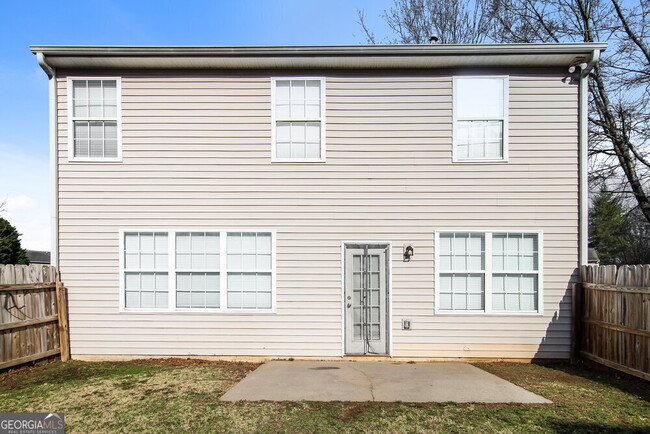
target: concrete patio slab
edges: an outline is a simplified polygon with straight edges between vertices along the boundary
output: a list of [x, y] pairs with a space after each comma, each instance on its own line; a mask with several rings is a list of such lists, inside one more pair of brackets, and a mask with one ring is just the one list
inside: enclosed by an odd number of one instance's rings
[[529, 403], [544, 404], [550, 401], [498, 377], [466, 363], [445, 362], [429, 363], [410, 363], [347, 361], [326, 362], [306, 361], [272, 361], [266, 363], [251, 373], [222, 396], [221, 401], [324, 401], [449, 402], [512, 403]]

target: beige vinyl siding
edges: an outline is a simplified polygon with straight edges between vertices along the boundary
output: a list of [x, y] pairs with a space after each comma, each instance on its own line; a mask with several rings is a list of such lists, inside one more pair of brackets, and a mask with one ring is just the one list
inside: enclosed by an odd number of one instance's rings
[[[65, 78], [59, 78], [59, 229], [61, 274], [69, 292], [72, 355], [192, 355], [340, 356], [342, 351], [341, 241], [392, 241], [392, 355], [399, 357], [568, 357], [570, 340], [570, 287], [578, 259], [578, 128], [577, 87], [563, 82], [564, 72], [518, 72], [509, 76], [509, 163], [452, 163], [452, 74], [309, 73], [326, 77], [327, 163], [271, 163], [271, 75], [218, 76], [184, 74], [143, 76], [122, 74], [123, 158], [122, 163], [69, 163]], [[119, 229], [135, 228], [272, 229], [277, 232], [277, 309], [275, 314], [197, 313], [119, 313]], [[434, 230], [451, 228], [543, 230], [544, 315], [434, 315]], [[402, 262], [402, 245], [413, 244], [416, 254], [409, 263]], [[401, 331], [401, 319], [411, 319], [413, 330]], [[276, 76], [292, 75], [280, 70]]]

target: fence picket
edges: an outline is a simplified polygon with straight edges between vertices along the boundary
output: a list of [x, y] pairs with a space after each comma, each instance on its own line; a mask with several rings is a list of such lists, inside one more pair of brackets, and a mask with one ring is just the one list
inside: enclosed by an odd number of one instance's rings
[[623, 266], [604, 266], [588, 265], [581, 268], [580, 273], [582, 281], [575, 300], [580, 305], [575, 308], [576, 316], [575, 339], [574, 343], [577, 353], [586, 358], [633, 375], [650, 380], [650, 265]]
[[[59, 281], [56, 268], [48, 265], [14, 265], [0, 264], [0, 370], [9, 367], [61, 353], [62, 359], [67, 360], [69, 353], [67, 325], [67, 300], [63, 284]], [[57, 332], [60, 326], [62, 333]], [[57, 323], [64, 323], [57, 327]]]

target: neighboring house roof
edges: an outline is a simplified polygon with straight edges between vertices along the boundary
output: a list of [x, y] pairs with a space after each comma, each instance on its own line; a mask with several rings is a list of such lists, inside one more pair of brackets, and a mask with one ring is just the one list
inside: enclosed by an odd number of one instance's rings
[[441, 68], [519, 66], [530, 67], [575, 66], [592, 61], [608, 45], [601, 43], [581, 43], [577, 44], [470, 44], [389, 45], [309, 46], [83, 46], [30, 46], [31, 52], [44, 59], [46, 64], [52, 68], [102, 69], [117, 68], [172, 68], [195, 69], [210, 68], [265, 69], [284, 68], [355, 68], [359, 69], [388, 68]]
[[50, 264], [50, 252], [46, 251], [26, 250], [27, 255], [30, 263], [41, 264]]

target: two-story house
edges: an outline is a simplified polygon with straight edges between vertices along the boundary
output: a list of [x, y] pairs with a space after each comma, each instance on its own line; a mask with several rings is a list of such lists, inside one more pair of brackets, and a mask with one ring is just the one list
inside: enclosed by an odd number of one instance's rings
[[587, 262], [586, 215], [587, 75], [606, 45], [595, 44], [509, 45], [210, 47], [30, 47], [50, 79], [51, 135], [54, 192], [52, 264], [57, 265], [68, 290], [71, 349], [73, 358], [156, 355], [300, 357], [339, 357], [347, 355], [382, 355], [403, 358], [568, 358], [571, 340], [571, 290], [579, 264]]

